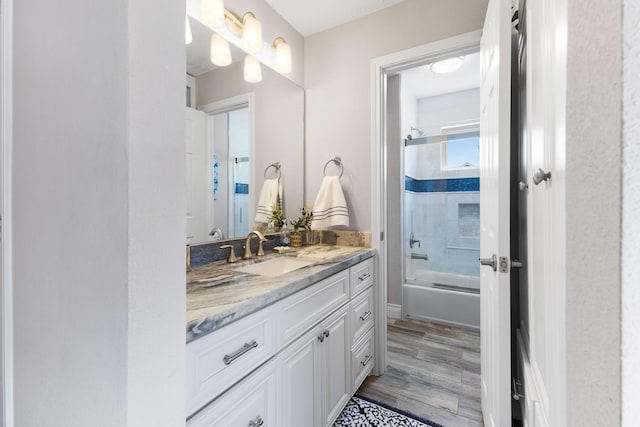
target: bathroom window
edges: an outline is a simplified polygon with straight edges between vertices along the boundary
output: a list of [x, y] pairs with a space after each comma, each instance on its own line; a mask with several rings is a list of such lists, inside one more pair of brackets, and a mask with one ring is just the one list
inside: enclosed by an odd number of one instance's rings
[[475, 137], [460, 139], [450, 139], [445, 142], [443, 152], [443, 169], [449, 170], [456, 169], [475, 169], [479, 168], [479, 136]]

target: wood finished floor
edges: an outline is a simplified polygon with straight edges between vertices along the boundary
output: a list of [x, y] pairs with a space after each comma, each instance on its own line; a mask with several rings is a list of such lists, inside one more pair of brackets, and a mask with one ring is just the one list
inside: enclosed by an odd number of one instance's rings
[[409, 412], [447, 427], [483, 426], [480, 402], [480, 337], [479, 332], [410, 319], [388, 319], [388, 358], [387, 372], [381, 376], [369, 376], [358, 390], [359, 394]]

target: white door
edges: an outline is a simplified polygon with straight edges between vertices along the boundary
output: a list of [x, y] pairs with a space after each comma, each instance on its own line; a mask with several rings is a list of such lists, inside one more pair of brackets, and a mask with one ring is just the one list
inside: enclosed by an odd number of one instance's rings
[[510, 301], [510, 223], [509, 212], [510, 149], [511, 14], [510, 3], [499, 0], [490, 0], [481, 41], [481, 62], [480, 185], [481, 209], [480, 213], [481, 229], [480, 253], [483, 264], [480, 275], [481, 285], [481, 400], [484, 422], [487, 427], [511, 425]]
[[191, 108], [186, 108], [185, 145], [187, 205], [186, 215], [187, 219], [187, 244], [206, 241], [209, 233], [208, 205], [209, 181], [206, 142], [205, 113]]

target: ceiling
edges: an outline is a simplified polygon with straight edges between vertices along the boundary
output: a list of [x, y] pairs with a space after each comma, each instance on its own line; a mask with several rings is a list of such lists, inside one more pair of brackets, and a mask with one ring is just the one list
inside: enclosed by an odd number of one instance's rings
[[465, 55], [465, 60], [463, 66], [459, 69], [453, 72], [445, 74], [436, 74], [431, 71], [428, 64], [399, 72], [402, 80], [402, 85], [407, 87], [409, 93], [413, 94], [417, 99], [465, 90], [480, 87], [480, 53]]
[[265, 1], [286, 20], [304, 37], [329, 29], [399, 3], [405, 0], [324, 0], [320, 1], [314, 0], [267, 0]]

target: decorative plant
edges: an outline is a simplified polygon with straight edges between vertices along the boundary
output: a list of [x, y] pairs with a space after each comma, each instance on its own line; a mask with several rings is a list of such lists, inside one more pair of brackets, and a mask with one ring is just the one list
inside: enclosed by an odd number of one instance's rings
[[282, 210], [279, 203], [274, 203], [272, 206], [272, 213], [271, 220], [273, 224], [273, 225], [277, 230], [281, 229], [284, 224], [284, 219]]
[[291, 221], [291, 225], [293, 226], [295, 232], [302, 230], [311, 230], [311, 225], [313, 218], [313, 214], [310, 208], [303, 207], [299, 210], [301, 210], [301, 216], [296, 219], [295, 221]]

